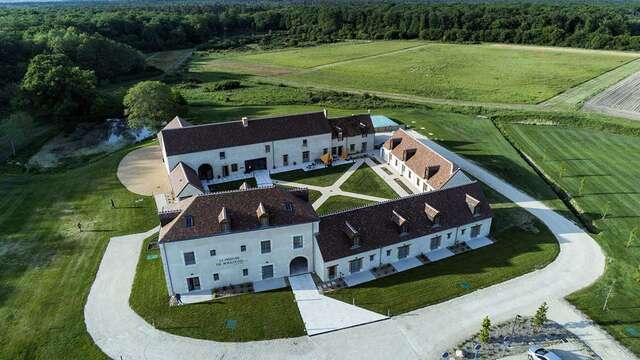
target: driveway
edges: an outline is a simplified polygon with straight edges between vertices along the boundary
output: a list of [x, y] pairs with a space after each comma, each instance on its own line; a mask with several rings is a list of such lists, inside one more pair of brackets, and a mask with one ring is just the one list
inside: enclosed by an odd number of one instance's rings
[[242, 343], [224, 343], [192, 339], [173, 335], [154, 329], [127, 305], [139, 252], [145, 234], [114, 238], [109, 243], [85, 307], [85, 321], [89, 332], [98, 346], [112, 358], [135, 359], [172, 359], [181, 358], [204, 359], [250, 359], [258, 357], [262, 359], [343, 359], [436, 359], [446, 349], [477, 332], [484, 317], [488, 316], [495, 322], [501, 322], [520, 314], [531, 315], [544, 300], [550, 304], [550, 318], [563, 325], [576, 334], [604, 359], [635, 359], [637, 358], [565, 301], [563, 297], [590, 284], [604, 273], [605, 258], [597, 243], [579, 227], [539, 202], [481, 168], [419, 135], [414, 134], [474, 176], [535, 215], [548, 226], [558, 239], [561, 251], [556, 260], [545, 268], [499, 284], [435, 305], [394, 317], [388, 320], [309, 337]]
[[121, 183], [130, 191], [137, 194], [148, 196], [159, 193], [170, 193], [170, 187], [167, 174], [162, 161], [162, 153], [159, 145], [152, 145], [139, 148], [127, 154], [118, 165], [117, 176]]

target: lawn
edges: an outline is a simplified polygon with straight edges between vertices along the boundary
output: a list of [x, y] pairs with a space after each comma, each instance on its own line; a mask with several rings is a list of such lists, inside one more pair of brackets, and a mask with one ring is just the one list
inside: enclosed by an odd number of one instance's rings
[[146, 60], [147, 64], [151, 65], [162, 70], [162, 71], [167, 72], [172, 70], [184, 60], [192, 51], [192, 49], [180, 49], [178, 50], [173, 50], [157, 52], [152, 53], [147, 56]]
[[[156, 236], [145, 240], [142, 248], [130, 299], [131, 306], [140, 316], [160, 330], [182, 336], [219, 341], [245, 341], [304, 336], [304, 325], [298, 311], [293, 295], [289, 289], [278, 290], [267, 292], [241, 295], [203, 303], [174, 307], [168, 307], [168, 298], [161, 260], [157, 258], [148, 261], [147, 255], [159, 255], [159, 250], [147, 250], [147, 243], [152, 240], [158, 240]], [[236, 320], [236, 329], [228, 329], [225, 325], [226, 320]]]
[[330, 186], [338, 180], [353, 164], [342, 164], [342, 165], [327, 167], [322, 169], [309, 171], [297, 170], [274, 174], [270, 175], [272, 179], [283, 181], [293, 182], [315, 186], [326, 187]]
[[[213, 74], [245, 78], [253, 76], [262, 76], [302, 85], [319, 86], [340, 90], [376, 91], [439, 98], [487, 102], [535, 104], [637, 58], [638, 55], [591, 51], [569, 51], [549, 48], [496, 46], [491, 44], [473, 45], [389, 41], [374, 44], [377, 48], [368, 56], [360, 52], [362, 48], [370, 45], [346, 44], [338, 47], [339, 51], [326, 52], [324, 46], [248, 55], [244, 54], [213, 58], [201, 58], [196, 64], [200, 70], [205, 70]], [[397, 50], [408, 46], [415, 48], [404, 51]]]
[[238, 190], [242, 184], [246, 182], [251, 188], [257, 187], [257, 184], [255, 178], [251, 178], [245, 179], [215, 184], [209, 186], [209, 190], [212, 192], [218, 192], [225, 191]]
[[441, 302], [518, 276], [543, 267], [553, 261], [559, 252], [559, 246], [556, 239], [546, 226], [523, 209], [512, 203], [486, 187], [485, 191], [492, 204], [494, 219], [491, 236], [497, 242], [487, 247], [366, 283], [359, 286], [325, 294], [348, 303], [355, 301], [356, 305], [384, 314], [397, 315], [429, 305]]
[[356, 193], [379, 197], [389, 199], [397, 198], [398, 194], [371, 168], [365, 162], [348, 178], [346, 182], [341, 185], [341, 190]]
[[318, 214], [323, 215], [333, 213], [344, 210], [350, 209], [367, 205], [375, 203], [374, 202], [362, 199], [339, 195], [329, 197], [317, 210]]
[[[0, 339], [0, 358], [12, 359], [101, 359], [105, 357], [94, 344], [85, 327], [83, 313], [84, 304], [102, 256], [110, 237], [148, 230], [157, 225], [158, 220], [151, 197], [142, 197], [128, 192], [115, 177], [116, 166], [127, 151], [122, 151], [75, 169], [40, 175], [0, 174], [0, 288], [0, 317], [4, 332]], [[109, 208], [111, 198], [118, 206], [117, 210]], [[79, 232], [75, 226], [82, 223], [83, 232]]]
[[[636, 354], [640, 354], [640, 337], [632, 335], [634, 329], [640, 329], [640, 289], [638, 285], [640, 257], [640, 193], [637, 188], [640, 177], [640, 137], [618, 135], [600, 131], [554, 126], [540, 126], [511, 124], [504, 127], [507, 132], [524, 152], [529, 155], [543, 171], [572, 196], [573, 200], [601, 231], [595, 238], [603, 248], [608, 258], [605, 275], [592, 286], [570, 296], [569, 300], [602, 326]], [[604, 299], [614, 280], [615, 286], [607, 310], [603, 311]], [[630, 235], [635, 228], [635, 236]]]

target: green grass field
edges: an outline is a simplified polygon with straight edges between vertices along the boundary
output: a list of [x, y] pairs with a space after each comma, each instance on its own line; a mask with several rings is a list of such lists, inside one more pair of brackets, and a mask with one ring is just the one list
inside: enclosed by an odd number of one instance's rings
[[318, 214], [323, 215], [367, 205], [375, 203], [374, 202], [358, 198], [356, 198], [340, 195], [330, 196], [317, 210]]
[[389, 199], [397, 198], [398, 194], [379, 176], [365, 163], [358, 168], [341, 186], [340, 188], [344, 191], [379, 197]]
[[329, 186], [336, 182], [353, 164], [344, 164], [342, 165], [334, 166], [312, 171], [297, 170], [274, 174], [270, 175], [272, 179], [310, 185], [325, 187]]
[[151, 65], [164, 71], [169, 72], [175, 69], [192, 52], [192, 49], [181, 49], [177, 50], [173, 50], [150, 53], [146, 58], [147, 64]]
[[541, 222], [524, 210], [485, 187], [485, 192], [492, 203], [494, 218], [491, 236], [497, 242], [487, 247], [366, 283], [358, 286], [327, 293], [327, 295], [349, 303], [355, 301], [356, 305], [384, 314], [389, 311], [392, 315], [397, 315], [429, 305], [441, 302], [506, 280], [542, 267], [553, 261], [559, 252], [559, 246], [554, 236]]
[[[533, 158], [537, 165], [569, 194], [588, 217], [592, 218], [601, 232], [595, 237], [607, 254], [608, 260], [605, 274], [596, 284], [569, 297], [574, 304], [637, 354], [640, 353], [640, 338], [630, 335], [631, 328], [640, 329], [640, 267], [640, 193], [637, 188], [640, 177], [640, 138], [584, 129], [577, 129], [551, 126], [513, 125], [504, 126], [507, 132], [524, 152]], [[615, 279], [615, 287], [606, 312], [602, 310], [605, 295]], [[635, 228], [635, 235], [630, 235]]]
[[[83, 310], [88, 293], [109, 238], [113, 236], [145, 231], [157, 225], [158, 221], [151, 198], [141, 197], [128, 192], [115, 177], [116, 167], [125, 150], [75, 169], [44, 175], [12, 175], [5, 173], [0, 175], [0, 284], [0, 318], [3, 325], [3, 334], [0, 338], [0, 358], [13, 359], [100, 359], [105, 357], [94, 344], [84, 325]], [[111, 198], [119, 205], [117, 209], [110, 209]], [[76, 227], [81, 222], [84, 232], [80, 233]]]
[[[292, 292], [288, 289], [230, 297], [203, 303], [169, 308], [167, 290], [160, 258], [148, 260], [146, 255], [159, 255], [159, 249], [147, 250], [147, 243], [153, 239], [158, 240], [156, 236], [145, 240], [141, 252], [130, 299], [130, 303], [133, 309], [148, 322], [153, 324], [157, 329], [182, 336], [219, 341], [248, 341], [301, 336], [305, 334], [302, 320], [297, 308]], [[236, 329], [228, 329], [225, 325], [225, 320], [236, 320]]]
[[[326, 51], [326, 47], [298, 49], [247, 55], [232, 55], [210, 59], [202, 58], [195, 64], [201, 71], [245, 77], [255, 75], [282, 79], [302, 85], [323, 86], [338, 89], [345, 89], [414, 95], [426, 97], [486, 102], [535, 104], [556, 95], [573, 86], [577, 85], [634, 59], [634, 55], [605, 52], [569, 51], [561, 49], [496, 46], [491, 44], [469, 45], [428, 43], [411, 42], [413, 48], [398, 52], [401, 47], [407, 47], [407, 42], [388, 41], [366, 45], [341, 45], [338, 51]], [[370, 55], [359, 53], [363, 46], [377, 47]]]
[[250, 187], [256, 187], [257, 185], [255, 178], [249, 178], [247, 179], [239, 180], [227, 182], [211, 185], [209, 190], [212, 192], [229, 191], [234, 190], [238, 190], [242, 184], [246, 182]]

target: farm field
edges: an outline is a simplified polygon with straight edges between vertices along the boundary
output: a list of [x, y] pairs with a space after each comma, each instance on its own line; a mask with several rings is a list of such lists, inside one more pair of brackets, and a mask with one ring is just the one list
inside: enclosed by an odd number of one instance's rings
[[620, 116], [640, 120], [640, 90], [638, 87], [640, 84], [640, 75], [635, 74], [612, 86], [594, 97], [585, 103], [583, 110], [598, 112], [614, 116]]
[[[342, 45], [340, 56], [316, 58], [317, 48], [309, 48], [281, 51], [262, 54], [232, 55], [215, 58], [200, 58], [194, 64], [194, 70], [240, 77], [255, 75], [269, 77], [273, 81], [281, 81], [303, 86], [320, 86], [342, 90], [353, 90], [383, 92], [389, 94], [402, 94], [433, 98], [466, 100], [482, 102], [535, 104], [557, 95], [565, 90], [633, 60], [637, 55], [624, 53], [571, 51], [534, 47], [502, 47], [489, 44], [475, 45], [440, 44], [423, 42], [424, 46], [398, 51], [395, 41], [381, 42], [389, 47], [388, 53], [363, 56], [357, 53], [356, 45]], [[353, 59], [344, 60], [343, 54], [351, 48]]]
[[[640, 193], [637, 188], [640, 177], [640, 138], [586, 129], [576, 129], [566, 127], [505, 124], [504, 129], [520, 149], [530, 156], [541, 169], [567, 192], [571, 194], [574, 201], [602, 232], [595, 236], [609, 258], [604, 276], [591, 287], [569, 296], [569, 300], [612, 334], [636, 354], [640, 353], [640, 338], [634, 335], [634, 329], [640, 329], [640, 289], [638, 285], [640, 256]], [[604, 297], [612, 285], [614, 289], [607, 310], [603, 311]]]
[[490, 201], [494, 215], [494, 222], [492, 226], [492, 238], [497, 242], [487, 247], [422, 266], [357, 286], [327, 293], [326, 295], [350, 303], [354, 300], [357, 305], [379, 313], [397, 315], [432, 304], [438, 303], [517, 276], [544, 266], [554, 260], [559, 251], [559, 246], [551, 232], [533, 216], [485, 186], [485, 193]]
[[[116, 166], [127, 151], [122, 151], [93, 161], [82, 167], [45, 174], [17, 174], [3, 173], [0, 177], [0, 317], [4, 329], [0, 341], [0, 359], [100, 359], [105, 358], [86, 331], [83, 313], [84, 304], [109, 238], [115, 236], [148, 230], [157, 225], [158, 221], [152, 199], [129, 193], [116, 178]], [[110, 199], [115, 201], [117, 209], [110, 209]], [[77, 228], [78, 222], [82, 225], [82, 233]]]

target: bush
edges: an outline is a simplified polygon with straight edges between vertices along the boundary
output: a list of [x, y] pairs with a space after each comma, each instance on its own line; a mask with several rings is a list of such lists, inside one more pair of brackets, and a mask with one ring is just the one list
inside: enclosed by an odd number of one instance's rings
[[210, 85], [205, 86], [205, 90], [210, 92], [215, 91], [219, 91], [237, 89], [242, 87], [241, 82], [236, 80], [223, 80], [225, 81], [220, 81]]

